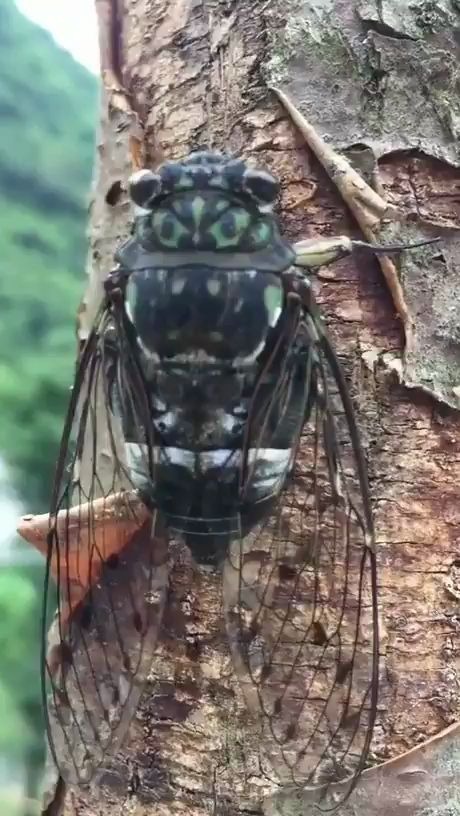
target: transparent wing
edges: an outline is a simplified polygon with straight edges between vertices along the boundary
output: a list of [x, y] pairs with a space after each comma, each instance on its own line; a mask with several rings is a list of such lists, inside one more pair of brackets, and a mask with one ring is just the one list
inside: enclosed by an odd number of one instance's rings
[[[293, 340], [308, 349], [304, 403], [307, 419], [301, 432], [295, 458], [273, 514], [246, 537], [232, 544], [224, 568], [224, 607], [233, 660], [247, 704], [260, 723], [262, 752], [282, 784], [326, 785], [349, 777], [346, 799], [367, 762], [376, 712], [378, 685], [378, 630], [377, 581], [373, 527], [365, 465], [358, 437], [354, 413], [340, 365], [323, 330], [316, 310], [304, 308]], [[274, 406], [266, 405], [268, 415]]]
[[[145, 443], [146, 471], [152, 473], [148, 395], [122, 310], [108, 303], [101, 311], [80, 358], [65, 425], [52, 497], [45, 586], [42, 675], [47, 726], [51, 752], [65, 780], [79, 784], [89, 782], [106, 755], [117, 750], [134, 713], [149, 670], [162, 615], [167, 589], [166, 536], [157, 519], [138, 498], [123, 456], [122, 433], [124, 423], [134, 424]], [[56, 612], [47, 643], [46, 621]]]

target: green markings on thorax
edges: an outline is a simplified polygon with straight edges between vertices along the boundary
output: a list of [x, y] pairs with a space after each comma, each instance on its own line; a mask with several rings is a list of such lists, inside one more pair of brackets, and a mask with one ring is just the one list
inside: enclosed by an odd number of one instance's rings
[[151, 238], [158, 247], [170, 250], [197, 249], [222, 251], [229, 250], [250, 252], [267, 247], [273, 239], [273, 228], [272, 217], [246, 207], [220, 193], [210, 191], [193, 194], [185, 192], [174, 197], [154, 210], [150, 217]]

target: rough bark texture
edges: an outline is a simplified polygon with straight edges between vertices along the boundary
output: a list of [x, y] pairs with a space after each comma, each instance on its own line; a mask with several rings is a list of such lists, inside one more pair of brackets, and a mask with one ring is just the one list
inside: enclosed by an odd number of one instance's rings
[[[128, 234], [129, 210], [125, 188], [128, 174], [143, 161], [150, 167], [204, 145], [254, 157], [282, 181], [281, 218], [286, 235], [295, 240], [321, 234], [358, 234], [336, 191], [269, 90], [268, 82], [286, 92], [322, 135], [339, 148], [351, 150], [355, 165], [382, 187], [407, 218], [400, 231], [390, 224], [384, 231], [399, 239], [441, 233], [443, 255], [423, 251], [402, 260], [401, 278], [414, 329], [403, 363], [404, 337], [377, 263], [343, 262], [318, 274], [317, 289], [333, 338], [350, 376], [369, 462], [378, 540], [383, 633], [383, 685], [373, 750], [376, 763], [391, 759], [426, 741], [460, 719], [460, 501], [460, 419], [451, 406], [460, 406], [460, 368], [457, 289], [459, 246], [458, 61], [460, 8], [456, 2], [349, 0], [98, 0], [105, 83], [97, 178], [92, 216], [92, 272], [80, 326], [84, 336], [119, 240]], [[112, 763], [98, 788], [87, 795], [69, 791], [64, 813], [81, 816], [266, 813], [307, 814], [312, 796], [293, 790], [279, 791], [259, 767], [256, 732], [241, 700], [225, 643], [219, 575], [199, 571], [180, 550], [172, 582], [172, 596], [160, 652], [125, 752]], [[452, 816], [460, 811], [460, 801], [452, 781], [460, 768], [458, 729], [452, 726], [442, 738], [366, 774], [344, 813]]]

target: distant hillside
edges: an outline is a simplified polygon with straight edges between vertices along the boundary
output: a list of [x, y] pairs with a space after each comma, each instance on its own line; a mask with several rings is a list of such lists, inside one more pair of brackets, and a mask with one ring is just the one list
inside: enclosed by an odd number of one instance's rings
[[0, 455], [6, 458], [16, 484], [29, 502], [43, 504], [48, 495], [53, 460], [62, 423], [75, 352], [74, 330], [76, 309], [84, 287], [86, 207], [92, 172], [98, 88], [96, 79], [66, 52], [58, 47], [50, 35], [21, 15], [12, 0], [0, 0], [0, 407]]

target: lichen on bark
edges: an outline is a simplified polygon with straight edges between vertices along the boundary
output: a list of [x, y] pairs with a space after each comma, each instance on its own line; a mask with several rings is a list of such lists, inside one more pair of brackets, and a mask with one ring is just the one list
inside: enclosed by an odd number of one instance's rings
[[460, 77], [458, 33], [460, 22], [459, 11], [448, 2], [379, 2], [372, 0], [350, 3], [333, 0], [327, 3], [291, 0], [278, 12], [271, 6], [269, 33], [269, 56], [266, 67], [268, 81], [283, 90], [328, 141], [347, 153], [362, 173], [372, 173], [374, 184], [382, 186], [401, 214], [402, 224], [384, 225], [378, 237], [381, 242], [439, 236], [446, 239], [436, 261], [425, 251], [400, 257], [400, 275], [412, 326], [401, 362], [382, 358], [400, 372], [401, 380], [410, 387], [421, 388], [452, 407], [460, 408], [460, 355], [456, 315], [460, 310], [460, 300], [457, 294], [458, 260], [457, 246], [460, 211], [446, 184], [457, 186], [460, 161], [458, 138], [460, 107], [457, 90]]

